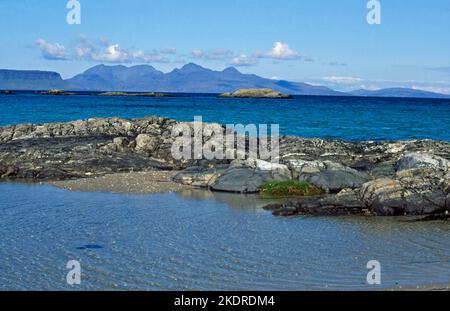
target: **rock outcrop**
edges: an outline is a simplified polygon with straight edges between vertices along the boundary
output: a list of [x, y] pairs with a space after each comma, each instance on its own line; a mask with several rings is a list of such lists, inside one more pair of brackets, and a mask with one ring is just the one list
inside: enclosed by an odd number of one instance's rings
[[68, 92], [56, 89], [53, 89], [48, 91], [42, 92], [41, 92], [38, 94], [45, 95], [76, 95], [76, 94], [72, 92]]
[[116, 118], [106, 119], [93, 119], [63, 123], [12, 125], [0, 128], [0, 179], [9, 179], [53, 180], [97, 176], [117, 172], [142, 171], [152, 169], [160, 169], [169, 170], [186, 168], [180, 161], [174, 161], [171, 155], [171, 148], [173, 141], [171, 134], [171, 129], [175, 121], [162, 118], [151, 117], [137, 120], [128, 120]]
[[[345, 189], [337, 194], [311, 198], [304, 198], [292, 199], [287, 203], [276, 207], [270, 206], [275, 215], [342, 215], [349, 215], [354, 214], [382, 216], [425, 215], [439, 214], [444, 215], [450, 211], [450, 170], [440, 168], [418, 168], [399, 171], [394, 178], [383, 178], [370, 181], [355, 189]], [[403, 156], [398, 163], [404, 161]], [[432, 154], [427, 157], [433, 158]]]
[[173, 179], [177, 182], [186, 185], [193, 186], [201, 188], [210, 188], [215, 183], [218, 178], [224, 174], [230, 165], [224, 164], [219, 165], [211, 163], [201, 163], [189, 167], [184, 170], [176, 175]]
[[231, 93], [224, 93], [220, 95], [221, 97], [236, 98], [259, 98], [280, 99], [286, 99], [292, 97], [289, 95], [283, 94], [279, 92], [276, 92], [271, 89], [241, 89]]
[[370, 179], [366, 173], [357, 171], [357, 170], [332, 161], [307, 161], [299, 159], [291, 159], [287, 161], [289, 167], [293, 172], [294, 178], [302, 181], [306, 181], [328, 192], [338, 192], [343, 189], [348, 188], [352, 188], [352, 189], [360, 187]]
[[291, 179], [291, 173], [287, 167], [287, 166], [254, 159], [249, 159], [247, 160], [235, 160], [230, 164], [228, 169], [224, 171], [220, 177], [216, 178], [215, 182], [211, 186], [211, 190], [240, 193], [255, 193], [259, 192], [262, 185], [269, 181], [283, 181]]
[[402, 157], [396, 166], [396, 171], [402, 171], [410, 169], [427, 168], [435, 169], [440, 170], [450, 170], [450, 161], [447, 160], [441, 157], [426, 153], [421, 153], [415, 152], [417, 153], [409, 153]]
[[[176, 138], [172, 136], [172, 130], [181, 122], [159, 117], [149, 117], [141, 119], [100, 118], [62, 123], [36, 124], [23, 124], [0, 127], [0, 180], [59, 180], [100, 176], [111, 173], [156, 170], [175, 170], [180, 171], [173, 179], [178, 183], [217, 191], [247, 193], [259, 192], [262, 185], [269, 181], [299, 180], [308, 182], [324, 190], [326, 194], [307, 198], [292, 198], [285, 204], [270, 207], [276, 215], [335, 215], [364, 214], [389, 216], [398, 215], [418, 215], [441, 214], [450, 211], [450, 143], [430, 140], [420, 140], [396, 142], [349, 142], [291, 137], [280, 137], [280, 163], [276, 164], [249, 158], [242, 160], [176, 160], [172, 155], [172, 147]], [[203, 143], [216, 141], [217, 137], [212, 134], [203, 138]], [[225, 130], [221, 125], [204, 124], [204, 129], [212, 127]], [[191, 134], [195, 135], [194, 123], [181, 123], [192, 128]]]

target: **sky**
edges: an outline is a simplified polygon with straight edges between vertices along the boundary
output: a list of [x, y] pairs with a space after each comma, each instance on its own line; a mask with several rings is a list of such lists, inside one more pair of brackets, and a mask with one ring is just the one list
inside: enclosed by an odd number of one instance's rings
[[81, 6], [81, 24], [68, 24], [66, 17], [70, 10], [66, 8], [68, 0], [0, 0], [0, 69], [32, 69], [58, 71], [64, 78], [69, 78], [97, 64], [126, 65], [150, 64], [165, 73], [192, 62], [218, 71], [233, 65], [243, 73], [254, 73], [267, 78], [306, 82], [345, 91], [359, 88], [374, 89], [390, 87], [408, 87], [450, 94], [450, 0], [381, 0], [381, 25], [372, 25], [367, 22], [368, 0], [174, 0], [78, 0]]

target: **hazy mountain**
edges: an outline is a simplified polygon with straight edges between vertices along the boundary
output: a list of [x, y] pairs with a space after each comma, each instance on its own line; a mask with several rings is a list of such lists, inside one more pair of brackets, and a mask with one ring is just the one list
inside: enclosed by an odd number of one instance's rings
[[350, 92], [350, 94], [357, 96], [361, 96], [370, 97], [368, 96], [377, 97], [398, 97], [421, 98], [450, 98], [450, 95], [436, 93], [420, 90], [405, 88], [389, 88], [373, 91], [365, 90], [363, 89]]
[[66, 88], [73, 90], [124, 91], [148, 91], [171, 92], [200, 93], [214, 93], [231, 92], [241, 88], [271, 88], [276, 91], [291, 94], [318, 95], [343, 95], [343, 93], [337, 92], [328, 88], [309, 85], [307, 84], [267, 79], [251, 74], [243, 74], [233, 67], [228, 68], [222, 71], [214, 71], [191, 63], [165, 74], [148, 65], [130, 67], [120, 66], [106, 66], [102, 65], [96, 66], [79, 75], [66, 81], [67, 83]]
[[55, 89], [60, 89], [64, 87], [65, 83], [60, 74], [55, 72], [41, 71], [12, 70], [0, 70], [0, 89], [7, 90], [32, 90]]
[[358, 90], [347, 93], [335, 91], [325, 86], [315, 86], [305, 83], [266, 79], [253, 74], [243, 74], [232, 66], [222, 71], [216, 71], [191, 63], [168, 73], [164, 73], [149, 65], [143, 65], [128, 67], [120, 65], [114, 66], [97, 65], [70, 79], [63, 80], [57, 72], [37, 71], [0, 70], [0, 89], [7, 90], [42, 90], [55, 89], [79, 91], [119, 91], [142, 92], [148, 91], [165, 92], [206, 93], [216, 93], [231, 92], [244, 88], [269, 88], [286, 94], [301, 95], [362, 96], [389, 97], [447, 98], [450, 96], [442, 94], [404, 88], [393, 88], [374, 91], [364, 90]]
[[149, 91], [152, 85], [156, 83], [164, 76], [163, 72], [158, 71], [152, 66], [145, 65], [130, 67], [120, 66], [111, 66], [99, 65], [89, 69], [83, 73], [76, 76], [70, 79], [66, 80], [66, 89], [75, 90], [100, 91]]

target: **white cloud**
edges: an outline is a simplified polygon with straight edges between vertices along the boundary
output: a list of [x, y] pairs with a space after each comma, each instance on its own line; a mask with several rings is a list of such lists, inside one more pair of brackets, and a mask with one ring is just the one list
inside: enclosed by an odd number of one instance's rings
[[228, 64], [236, 66], [251, 66], [257, 64], [257, 58], [251, 55], [243, 54], [236, 54], [230, 50], [224, 49], [218, 49], [210, 51], [206, 51], [197, 49], [191, 51], [190, 56], [192, 58], [217, 61], [224, 61]]
[[359, 89], [366, 89], [364, 90], [374, 91], [382, 89], [383, 87], [380, 86], [375, 84], [362, 84], [357, 87]]
[[375, 90], [390, 88], [407, 88], [445, 94], [450, 94], [450, 82], [446, 81], [425, 81], [427, 82], [419, 81], [407, 81], [376, 80], [364, 79], [356, 77], [336, 76], [329, 76], [318, 79], [314, 79], [306, 82], [318, 85], [324, 85], [340, 91], [350, 91], [358, 89]]
[[35, 42], [41, 51], [43, 58], [51, 60], [65, 60], [69, 59], [69, 55], [65, 47], [62, 45], [58, 43], [50, 43], [46, 41], [43, 39], [39, 39]]
[[291, 60], [300, 58], [300, 54], [297, 52], [289, 48], [289, 47], [286, 43], [280, 42], [275, 42], [272, 49], [266, 54], [266, 57], [283, 60]]
[[231, 60], [230, 64], [237, 66], [251, 66], [256, 64], [257, 62], [256, 58], [255, 57], [244, 54], [242, 54], [235, 57]]
[[91, 54], [93, 60], [97, 61], [108, 62], [127, 62], [131, 59], [128, 53], [122, 49], [120, 47], [117, 43], [112, 45], [108, 46], [104, 51], [98, 54], [94, 54], [96, 53]]
[[191, 52], [191, 56], [195, 58], [202, 58], [205, 54], [206, 53], [201, 50], [192, 50]]
[[[275, 42], [272, 49], [265, 53], [260, 52], [248, 53], [236, 53], [232, 51], [225, 49], [219, 49], [210, 51], [206, 51], [199, 49], [195, 49], [190, 52], [190, 57], [195, 58], [209, 60], [221, 60], [225, 61], [229, 64], [237, 66], [249, 66], [256, 65], [259, 59], [293, 60], [301, 58], [301, 55], [297, 52], [291, 49], [286, 43], [280, 42]], [[307, 58], [308, 62], [315, 61], [311, 58]]]
[[175, 54], [176, 50], [173, 48], [164, 48], [150, 52], [145, 52], [141, 50], [130, 51], [122, 47], [116, 43], [111, 43], [109, 39], [105, 37], [92, 41], [82, 34], [78, 39], [76, 43], [71, 49], [67, 49], [63, 46], [57, 43], [51, 44], [42, 39], [37, 40], [37, 44], [41, 50], [43, 57], [52, 60], [64, 60], [75, 59], [100, 62], [113, 63], [154, 63], [156, 62], [163, 63], [171, 61], [162, 54]]
[[[175, 62], [174, 57], [183, 55], [178, 55], [175, 47], [166, 47], [149, 51], [137, 50], [130, 50], [117, 43], [113, 42], [107, 37], [101, 37], [95, 40], [90, 40], [86, 35], [80, 35], [74, 44], [67, 48], [57, 43], [50, 43], [40, 38], [37, 43], [44, 58], [52, 60], [80, 60], [111, 63], [160, 63]], [[204, 50], [198, 49], [191, 50], [190, 55], [184, 55], [190, 58], [201, 59], [208, 61], [222, 61], [229, 65], [240, 66], [252, 66], [257, 64], [260, 59], [293, 60], [301, 57], [299, 53], [291, 49], [286, 43], [280, 42], [275, 42], [271, 50], [265, 53], [258, 52], [250, 53], [236, 53], [227, 49]], [[314, 61], [309, 58], [304, 61]]]
[[[143, 50], [129, 51], [122, 47], [118, 44], [111, 44], [102, 49], [96, 46], [88, 41], [75, 48], [77, 56], [87, 60], [115, 63], [133, 63], [137, 62], [140, 63], [169, 62], [169, 59], [161, 55], [160, 56], [160, 51], [154, 51], [150, 53], [145, 53]], [[174, 53], [173, 49], [172, 51], [165, 50], [165, 54]]]
[[327, 77], [323, 77], [322, 80], [333, 83], [340, 84], [353, 84], [358, 83], [363, 81], [363, 79], [354, 77], [336, 76], [329, 76]]
[[413, 87], [412, 85], [412, 89], [426, 91], [436, 93], [446, 94], [450, 94], [450, 87], [431, 86], [418, 86], [414, 85]]

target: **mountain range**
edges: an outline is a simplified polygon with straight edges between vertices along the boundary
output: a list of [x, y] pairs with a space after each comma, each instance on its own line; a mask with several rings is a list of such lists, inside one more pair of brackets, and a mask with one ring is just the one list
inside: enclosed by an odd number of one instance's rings
[[59, 73], [46, 71], [0, 70], [0, 90], [45, 90], [54, 89], [76, 91], [89, 91], [162, 92], [185, 93], [219, 93], [230, 92], [244, 88], [269, 88], [282, 93], [294, 95], [350, 96], [402, 97], [439, 98], [450, 98], [450, 95], [440, 94], [405, 88], [396, 88], [373, 91], [365, 90], [358, 90], [348, 93], [336, 91], [327, 87], [311, 85], [306, 83], [269, 79], [252, 74], [243, 74], [232, 66], [222, 71], [215, 71], [190, 63], [180, 68], [167, 73], [160, 71], [149, 65], [141, 65], [129, 67], [121, 65], [113, 66], [97, 65], [72, 78], [64, 80]]

